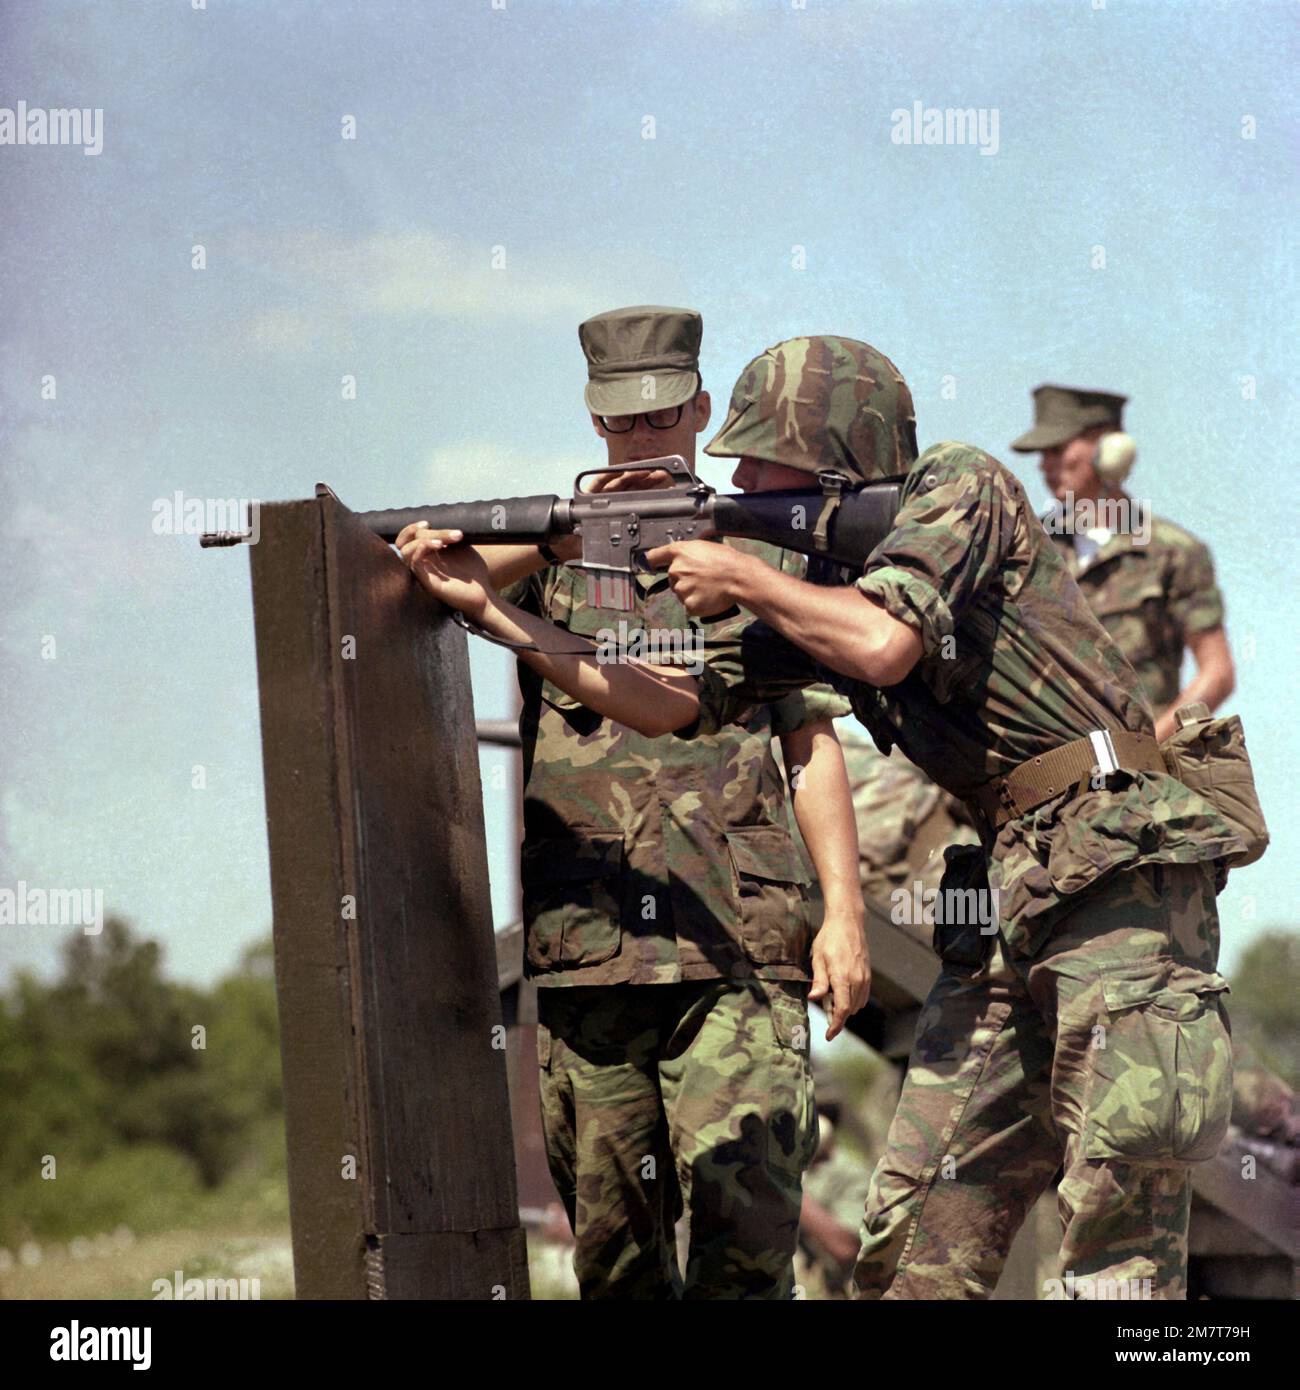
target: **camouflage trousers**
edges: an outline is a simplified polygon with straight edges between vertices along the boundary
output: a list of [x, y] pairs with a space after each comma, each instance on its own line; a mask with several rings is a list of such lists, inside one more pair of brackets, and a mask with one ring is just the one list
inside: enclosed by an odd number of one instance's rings
[[1031, 1206], [1063, 1167], [1057, 1200], [1063, 1225], [1059, 1281], [1045, 1296], [1185, 1298], [1191, 1163], [1213, 1156], [1228, 1124], [1232, 1092], [1232, 1062], [1221, 976], [1217, 975], [1218, 928], [1212, 872], [1206, 865], [1148, 865], [1115, 875], [1055, 926], [1046, 944], [1028, 959], [1011, 957], [997, 936], [988, 964], [972, 973], [946, 963], [923, 1009], [910, 1066], [884, 1154], [872, 1176], [854, 1281], [861, 1297], [982, 1299], [992, 1292], [1015, 1234]]
[[[708, 980], [681, 984], [541, 988], [538, 1039], [543, 1121], [550, 1169], [576, 1238], [575, 1269], [583, 1298], [790, 1299], [804, 1172], [816, 1144], [816, 1121], [808, 1055], [807, 983]], [[673, 1226], [684, 1210], [689, 1217], [689, 1250], [684, 1278], [680, 1270]]]

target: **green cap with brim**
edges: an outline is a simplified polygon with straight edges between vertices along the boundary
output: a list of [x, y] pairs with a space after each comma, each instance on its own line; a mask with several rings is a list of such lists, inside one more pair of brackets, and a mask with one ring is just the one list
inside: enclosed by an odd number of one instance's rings
[[1024, 453], [1036, 452], [1062, 446], [1089, 428], [1096, 426], [1108, 426], [1116, 430], [1122, 429], [1122, 414], [1127, 397], [1110, 393], [1044, 384], [1033, 390], [1035, 425], [1010, 445], [1013, 450]]
[[588, 381], [584, 395], [588, 409], [595, 415], [632, 415], [676, 406], [693, 398], [699, 387], [699, 352], [702, 335], [702, 317], [696, 310], [656, 306], [634, 306], [599, 314], [579, 325], [579, 338], [588, 366]]

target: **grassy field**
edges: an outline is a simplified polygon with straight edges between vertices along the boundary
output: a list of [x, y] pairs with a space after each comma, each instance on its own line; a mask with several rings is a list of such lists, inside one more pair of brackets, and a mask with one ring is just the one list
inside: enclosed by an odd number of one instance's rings
[[66, 1244], [30, 1245], [14, 1253], [13, 1266], [0, 1273], [0, 1299], [109, 1299], [148, 1300], [156, 1298], [155, 1281], [166, 1280], [171, 1289], [180, 1270], [182, 1279], [247, 1279], [263, 1299], [287, 1299], [293, 1296], [292, 1254], [288, 1232], [273, 1233], [207, 1230], [166, 1232], [129, 1239], [120, 1236], [87, 1253], [73, 1254]]
[[[174, 1295], [177, 1270], [183, 1279], [257, 1279], [260, 1299], [292, 1299], [294, 1290], [291, 1246], [288, 1231], [184, 1230], [130, 1238], [124, 1233], [88, 1242], [92, 1249], [74, 1254], [66, 1244], [29, 1245], [13, 1254], [8, 1268], [0, 1268], [0, 1300], [120, 1299], [149, 1300], [156, 1298], [155, 1281], [166, 1280]], [[577, 1285], [571, 1269], [571, 1246], [549, 1243], [534, 1233], [529, 1236], [530, 1279], [535, 1300], [577, 1299]]]

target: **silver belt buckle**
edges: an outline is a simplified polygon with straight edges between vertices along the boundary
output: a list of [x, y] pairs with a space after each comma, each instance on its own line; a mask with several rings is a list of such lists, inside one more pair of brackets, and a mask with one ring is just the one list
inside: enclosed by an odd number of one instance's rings
[[1121, 770], [1110, 732], [1106, 730], [1094, 730], [1088, 735], [1092, 748], [1097, 769], [1103, 776]]

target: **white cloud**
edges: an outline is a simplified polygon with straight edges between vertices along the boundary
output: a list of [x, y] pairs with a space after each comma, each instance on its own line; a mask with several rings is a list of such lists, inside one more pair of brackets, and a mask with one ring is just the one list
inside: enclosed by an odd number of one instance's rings
[[350, 336], [332, 312], [327, 312], [324, 318], [312, 316], [298, 309], [281, 307], [259, 311], [243, 325], [243, 336], [257, 351], [297, 353], [324, 346], [335, 347], [349, 344]]
[[318, 230], [275, 234], [246, 233], [236, 241], [236, 256], [270, 276], [281, 287], [313, 297], [310, 305], [259, 311], [247, 324], [248, 338], [259, 349], [294, 349], [306, 347], [338, 316], [408, 317], [543, 320], [557, 315], [579, 320], [609, 296], [580, 268], [549, 263], [535, 254], [498, 245], [471, 243], [426, 232], [404, 233], [378, 232], [355, 238]]

